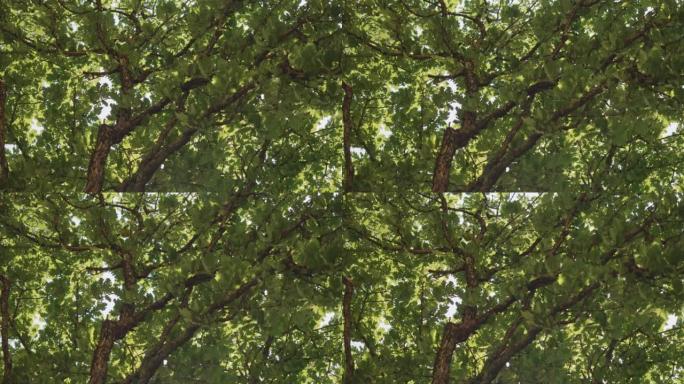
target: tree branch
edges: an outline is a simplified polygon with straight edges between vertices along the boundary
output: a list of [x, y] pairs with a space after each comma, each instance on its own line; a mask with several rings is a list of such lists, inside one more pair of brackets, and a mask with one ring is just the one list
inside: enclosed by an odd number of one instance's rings
[[[136, 370], [132, 373], [124, 380], [123, 384], [147, 384], [152, 378], [165, 359], [172, 353], [190, 340], [201, 327], [200, 323], [194, 322], [190, 324], [176, 337], [172, 339], [168, 339], [172, 329], [178, 321], [177, 316], [170, 320], [161, 336], [158, 343], [146, 352], [141, 363]], [[211, 304], [205, 312], [204, 316], [210, 316], [221, 310], [246, 294], [260, 281], [256, 277], [241, 285], [241, 286], [224, 297]]]
[[[188, 143], [195, 135], [199, 131], [199, 127], [195, 125], [186, 128], [176, 139], [165, 145], [164, 144], [168, 135], [171, 130], [178, 122], [177, 118], [173, 115], [168, 121], [165, 128], [150, 151], [145, 154], [134, 174], [127, 179], [118, 186], [117, 190], [121, 192], [141, 192], [145, 191], [145, 186], [152, 178], [159, 168], [170, 156], [178, 151]], [[255, 83], [249, 82], [224, 100], [210, 107], [199, 119], [205, 119], [247, 96], [248, 92], [255, 87]], [[180, 97], [184, 100], [191, 88], [206, 84], [206, 82], [196, 79], [186, 82], [181, 88], [185, 94]]]
[[457, 130], [447, 127], [444, 133], [441, 146], [437, 157], [433, 174], [432, 191], [438, 193], [442, 193], [447, 191], [449, 180], [449, 175], [453, 158], [457, 150], [466, 146], [470, 141], [478, 132], [475, 117], [475, 113], [467, 111], [461, 113], [461, 127]]
[[343, 276], [342, 280], [345, 287], [343, 299], [343, 313], [344, 323], [343, 338], [345, 358], [345, 363], [344, 384], [350, 384], [353, 382], [354, 370], [354, 364], [351, 347], [351, 332], [352, 322], [351, 303], [354, 290], [353, 283], [347, 276]]
[[[498, 374], [505, 365], [513, 356], [521, 351], [532, 343], [543, 329], [541, 326], [534, 326], [528, 329], [527, 334], [522, 338], [515, 342], [511, 342], [510, 339], [521, 323], [520, 319], [516, 319], [507, 333], [505, 340], [496, 352], [489, 357], [480, 373], [469, 381], [470, 384], [489, 384], [496, 378]], [[566, 301], [554, 307], [547, 315], [547, 317], [553, 317], [570, 309], [587, 298], [600, 286], [597, 282], [582, 289], [575, 295]]]

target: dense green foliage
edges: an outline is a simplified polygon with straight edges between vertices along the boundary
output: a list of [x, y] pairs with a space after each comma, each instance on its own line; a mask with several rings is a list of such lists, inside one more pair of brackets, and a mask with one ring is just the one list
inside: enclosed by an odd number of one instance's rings
[[684, 383], [684, 135], [684, 4], [676, 0], [519, 0], [242, 1], [238, 0], [7, 0], [0, 4], [0, 319], [2, 384], [35, 383], [470, 383]]

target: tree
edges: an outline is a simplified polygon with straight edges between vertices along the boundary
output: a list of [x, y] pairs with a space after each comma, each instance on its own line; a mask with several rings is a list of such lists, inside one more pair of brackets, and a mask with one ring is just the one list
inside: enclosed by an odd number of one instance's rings
[[3, 383], [260, 383], [265, 382], [344, 383], [585, 383], [682, 383], [684, 236], [682, 109], [683, 5], [673, 0], [616, 2], [585, 0], [499, 2], [495, 1], [243, 1], [44, 1], [0, 3], [0, 321]]

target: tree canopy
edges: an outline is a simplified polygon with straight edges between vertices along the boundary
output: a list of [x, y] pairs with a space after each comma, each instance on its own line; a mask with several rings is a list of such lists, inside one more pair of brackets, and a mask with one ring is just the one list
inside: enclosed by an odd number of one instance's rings
[[360, 0], [352, 2], [328, 0], [10, 0], [0, 3], [0, 323], [2, 384], [35, 383], [434, 383], [684, 383], [684, 43], [684, 4], [677, 0]]

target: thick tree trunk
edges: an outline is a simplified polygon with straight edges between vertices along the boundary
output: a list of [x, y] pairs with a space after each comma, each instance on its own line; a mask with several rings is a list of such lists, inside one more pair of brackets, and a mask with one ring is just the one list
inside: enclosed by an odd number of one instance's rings
[[473, 316], [468, 314], [463, 321], [457, 324], [450, 322], [446, 324], [444, 328], [440, 345], [437, 352], [433, 369], [433, 375], [432, 384], [448, 384], [450, 376], [450, 368], [453, 354], [457, 345], [467, 340], [470, 336], [477, 329], [480, 322]]
[[104, 179], [105, 166], [112, 142], [112, 131], [113, 127], [105, 124], [101, 124], [98, 130], [97, 140], [88, 166], [87, 181], [85, 189], [85, 192], [91, 194], [96, 194], [101, 192]]
[[456, 324], [451, 323], [447, 323], [444, 328], [439, 348], [438, 347], [433, 370], [433, 377], [432, 384], [447, 383], [449, 378], [452, 356], [456, 346], [456, 340], [454, 335]]
[[456, 130], [448, 127], [444, 133], [440, 149], [436, 161], [433, 176], [433, 192], [440, 193], [448, 192], [449, 176], [453, 158], [457, 150], [466, 146], [470, 140], [474, 137], [477, 132], [475, 113], [466, 111], [462, 113], [461, 122], [461, 127]]
[[128, 332], [132, 330], [144, 317], [139, 316], [135, 317], [135, 309], [133, 305], [129, 304], [123, 304], [119, 312], [119, 316], [118, 320], [107, 320], [103, 321], [91, 364], [90, 376], [88, 384], [102, 384], [106, 382], [109, 359], [111, 352], [116, 341], [124, 338]]
[[107, 374], [109, 357], [111, 353], [115, 340], [116, 332], [116, 322], [109, 320], [105, 320], [102, 324], [96, 349], [95, 349], [91, 365], [89, 384], [101, 384], [105, 383]]
[[448, 181], [453, 157], [456, 151], [457, 131], [449, 127], [447, 127], [442, 139], [442, 141], [435, 165], [433, 176], [433, 192], [445, 192], [448, 187]]
[[433, 371], [433, 384], [446, 384], [449, 382], [451, 361], [456, 345], [461, 342], [466, 340], [468, 335], [463, 332], [462, 326], [452, 323], [447, 323], [444, 328], [442, 338], [436, 356]]

